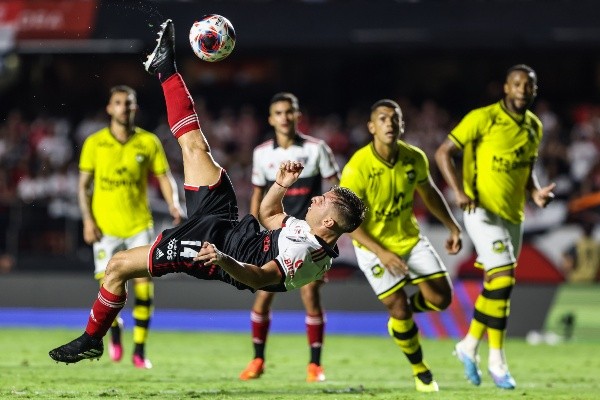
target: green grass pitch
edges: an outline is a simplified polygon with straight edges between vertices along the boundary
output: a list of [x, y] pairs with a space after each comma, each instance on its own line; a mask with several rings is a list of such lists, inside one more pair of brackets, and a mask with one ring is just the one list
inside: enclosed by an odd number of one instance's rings
[[[47, 354], [50, 349], [79, 335], [78, 330], [0, 329], [0, 399], [95, 399], [99, 398], [146, 399], [365, 399], [372, 400], [433, 398], [440, 399], [598, 399], [600, 389], [600, 342], [591, 340], [533, 346], [522, 340], [511, 339], [506, 346], [512, 373], [518, 384], [517, 390], [505, 391], [496, 388], [485, 373], [481, 387], [473, 387], [464, 379], [461, 366], [451, 354], [454, 340], [423, 340], [423, 349], [441, 389], [437, 394], [422, 394], [415, 392], [409, 366], [404, 356], [388, 337], [330, 335], [326, 337], [323, 360], [328, 382], [308, 384], [304, 381], [308, 352], [305, 335], [271, 335], [267, 349], [266, 372], [261, 379], [247, 382], [238, 381], [238, 374], [250, 359], [252, 352], [249, 334], [151, 331], [147, 352], [154, 364], [153, 370], [136, 370], [129, 359], [131, 350], [131, 331], [125, 333], [125, 358], [120, 364], [112, 363], [106, 354], [98, 361], [83, 361], [73, 365], [55, 364]], [[484, 357], [488, 349], [483, 345], [481, 353]], [[485, 357], [481, 367], [485, 370]]]

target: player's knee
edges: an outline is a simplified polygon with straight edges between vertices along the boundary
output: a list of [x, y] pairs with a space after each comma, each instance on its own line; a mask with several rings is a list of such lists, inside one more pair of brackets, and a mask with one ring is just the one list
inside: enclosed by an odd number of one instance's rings
[[108, 263], [105, 274], [104, 281], [111, 280], [122, 278], [121, 277], [125, 275], [127, 262], [125, 255], [125, 252], [121, 251], [112, 256]]
[[424, 297], [425, 302], [429, 309], [437, 311], [441, 311], [446, 309], [450, 306], [452, 299], [452, 293], [450, 290], [449, 292], [429, 293], [426, 295]]

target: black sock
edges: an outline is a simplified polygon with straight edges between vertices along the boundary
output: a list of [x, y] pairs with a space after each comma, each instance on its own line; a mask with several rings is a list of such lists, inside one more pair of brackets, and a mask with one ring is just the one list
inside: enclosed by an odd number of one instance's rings
[[121, 342], [121, 330], [119, 326], [113, 327], [111, 326], [110, 330], [111, 334], [112, 342], [116, 344], [120, 344]]

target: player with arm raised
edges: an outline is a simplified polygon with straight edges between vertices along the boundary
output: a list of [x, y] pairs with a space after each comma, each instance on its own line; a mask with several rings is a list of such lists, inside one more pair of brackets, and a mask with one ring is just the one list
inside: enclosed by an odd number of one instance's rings
[[260, 222], [267, 230], [261, 231], [258, 221], [250, 214], [239, 220], [236, 196], [228, 175], [212, 156], [209, 145], [200, 127], [191, 97], [175, 63], [174, 38], [174, 25], [170, 19], [161, 25], [157, 46], [145, 63], [146, 70], [159, 78], [165, 98], [169, 124], [182, 149], [184, 168], [185, 190], [188, 220], [176, 228], [164, 230], [151, 246], [143, 246], [117, 253], [108, 263], [104, 283], [92, 307], [85, 331], [80, 337], [49, 352], [50, 357], [57, 361], [69, 363], [100, 357], [104, 351], [102, 341], [115, 317], [124, 306], [127, 298], [126, 285], [128, 280], [140, 277], [158, 277], [166, 274], [182, 272], [200, 279], [222, 281], [239, 289], [281, 291], [291, 290], [323, 277], [337, 253], [336, 240], [344, 233], [354, 231], [364, 219], [365, 205], [351, 190], [337, 187], [319, 196], [314, 197], [304, 220], [288, 216], [283, 209], [282, 200], [286, 191], [298, 178], [303, 168], [300, 162], [288, 161], [280, 164], [275, 183], [268, 191], [260, 206]]
[[[321, 187], [324, 179], [333, 186], [339, 183], [339, 169], [329, 146], [323, 141], [301, 133], [297, 129], [301, 114], [297, 97], [291, 93], [283, 92], [274, 95], [270, 101], [268, 122], [273, 127], [274, 137], [254, 148], [252, 181], [254, 188], [251, 200], [250, 212], [258, 218], [260, 204], [267, 188], [274, 184], [278, 166], [283, 160], [294, 160], [303, 162], [304, 168], [298, 180], [287, 191], [282, 201], [287, 214], [300, 218], [305, 215], [313, 197], [321, 193]], [[305, 323], [310, 352], [310, 359], [307, 369], [307, 382], [318, 382], [326, 380], [321, 362], [321, 353], [324, 336], [325, 318], [320, 299], [320, 287], [324, 284], [324, 280], [317, 280], [304, 286], [300, 290], [301, 298], [306, 311]], [[259, 290], [256, 294], [251, 313], [252, 339], [254, 350], [254, 357], [240, 374], [240, 379], [245, 380], [259, 378], [264, 371], [265, 355], [265, 348], [271, 320], [271, 307], [275, 293]]]

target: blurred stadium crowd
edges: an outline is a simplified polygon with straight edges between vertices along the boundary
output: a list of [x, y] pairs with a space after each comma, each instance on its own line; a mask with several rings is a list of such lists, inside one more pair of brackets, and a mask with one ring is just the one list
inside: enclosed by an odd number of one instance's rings
[[[30, 119], [18, 109], [12, 109], [0, 121], [0, 240], [0, 270], [5, 272], [14, 268], [16, 255], [34, 253], [55, 255], [74, 254], [86, 247], [81, 238], [80, 217], [77, 200], [78, 162], [81, 145], [87, 136], [106, 125], [107, 119], [103, 106], [78, 121], [55, 115], [40, 114]], [[576, 222], [568, 212], [569, 201], [600, 190], [600, 106], [583, 104], [573, 108], [568, 118], [561, 118], [547, 101], [539, 99], [533, 108], [544, 124], [544, 141], [536, 168], [542, 182], [557, 182], [557, 200], [546, 210], [527, 209], [526, 233], [539, 233], [568, 222]], [[237, 190], [241, 213], [247, 213], [251, 191], [252, 148], [270, 135], [265, 111], [247, 103], [236, 108], [223, 107], [216, 111], [207, 109], [204, 98], [196, 97], [196, 105], [204, 131], [208, 136], [217, 160], [228, 169]], [[356, 149], [370, 140], [366, 125], [368, 109], [321, 115], [308, 104], [301, 104], [303, 115], [300, 130], [327, 141], [342, 167]], [[429, 155], [432, 174], [437, 184], [442, 185], [432, 154], [461, 116], [453, 114], [433, 99], [418, 103], [406, 98], [399, 98], [406, 122], [405, 140], [420, 147]], [[179, 146], [170, 133], [165, 116], [161, 116], [156, 126], [143, 126], [160, 136], [178, 184], [182, 184], [182, 166]], [[152, 207], [159, 216], [158, 226], [167, 215], [155, 182], [150, 188]], [[417, 216], [428, 222], [429, 216], [421, 204], [416, 205]], [[452, 203], [452, 195], [445, 190], [447, 199]]]

